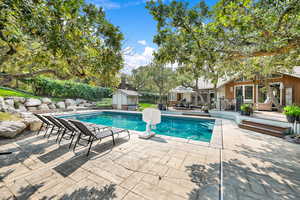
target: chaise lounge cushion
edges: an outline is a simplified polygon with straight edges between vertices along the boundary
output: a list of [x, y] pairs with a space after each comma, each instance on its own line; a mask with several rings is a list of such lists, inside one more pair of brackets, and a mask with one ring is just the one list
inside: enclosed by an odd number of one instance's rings
[[272, 103], [258, 103], [256, 104], [257, 110], [262, 111], [272, 111]]

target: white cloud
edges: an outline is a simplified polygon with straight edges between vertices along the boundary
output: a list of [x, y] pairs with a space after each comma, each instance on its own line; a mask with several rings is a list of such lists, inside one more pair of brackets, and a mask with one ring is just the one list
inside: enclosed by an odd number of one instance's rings
[[108, 10], [111, 9], [117, 9], [121, 8], [121, 5], [118, 3], [114, 2], [110, 0], [94, 0], [93, 3], [98, 6]]
[[147, 43], [145, 40], [139, 40], [138, 43], [145, 46]]
[[[143, 49], [145, 50], [141, 53], [124, 54], [125, 65], [124, 69], [122, 71], [125, 73], [131, 73], [132, 70], [138, 68], [139, 66], [143, 66], [148, 64], [151, 63], [155, 49], [149, 46], [147, 46]], [[127, 47], [126, 49], [131, 49], [131, 47]]]

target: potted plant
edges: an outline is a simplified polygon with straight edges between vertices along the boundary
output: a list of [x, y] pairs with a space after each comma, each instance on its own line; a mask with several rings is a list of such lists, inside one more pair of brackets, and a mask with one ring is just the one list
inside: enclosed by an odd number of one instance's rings
[[299, 107], [298, 107], [294, 105], [291, 105], [289, 106], [284, 107], [284, 112], [283, 112], [286, 116], [288, 122], [290, 123], [294, 123], [298, 115], [298, 119], [300, 115], [300, 111]]
[[244, 104], [242, 105], [241, 106], [241, 115], [243, 115], [250, 116], [253, 111], [252, 108], [253, 107], [249, 104]]
[[294, 106], [296, 107], [295, 110], [295, 120], [298, 122], [300, 122], [300, 107], [298, 106]]

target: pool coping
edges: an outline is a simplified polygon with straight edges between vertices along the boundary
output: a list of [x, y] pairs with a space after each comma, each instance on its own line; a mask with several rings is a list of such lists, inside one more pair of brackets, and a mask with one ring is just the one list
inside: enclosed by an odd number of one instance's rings
[[[159, 135], [158, 136], [164, 139], [169, 140], [196, 145], [197, 145], [221, 149], [223, 148], [223, 144], [222, 125], [222, 119], [213, 117], [199, 116], [190, 116], [179, 114], [174, 113], [174, 114], [161, 114], [164, 116], [177, 117], [191, 119], [200, 119], [211, 120], [215, 120], [215, 123], [212, 132], [212, 134], [210, 142], [198, 141], [195, 140], [176, 137], [171, 136]], [[105, 109], [103, 110], [96, 110], [98, 111], [93, 110], [77, 111], [73, 111], [58, 113], [51, 113], [52, 115], [57, 116], [62, 116], [66, 115], [67, 116], [79, 114], [88, 114], [104, 112], [126, 113], [137, 114], [142, 114], [142, 112], [138, 111], [133, 111], [115, 110]], [[138, 134], [143, 133], [140, 131], [130, 130], [131, 133]]]

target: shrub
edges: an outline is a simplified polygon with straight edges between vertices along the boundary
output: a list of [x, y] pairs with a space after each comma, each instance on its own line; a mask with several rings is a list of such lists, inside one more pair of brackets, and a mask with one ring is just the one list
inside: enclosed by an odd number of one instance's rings
[[300, 116], [300, 108], [299, 106], [291, 105], [290, 106], [286, 106], [284, 107], [284, 111], [283, 113], [287, 116]]
[[241, 106], [241, 110], [244, 112], [252, 112], [252, 106], [249, 104], [244, 104], [242, 105]]
[[41, 96], [46, 96], [64, 98], [81, 98], [94, 101], [97, 100], [101, 100], [102, 98], [106, 98], [110, 97], [113, 91], [109, 88], [97, 87], [82, 83], [78, 83], [74, 81], [65, 80], [67, 81], [60, 80], [56, 80], [48, 78], [43, 77], [39, 77], [30, 80], [31, 84], [32, 84], [32, 88], [35, 94]]
[[159, 98], [159, 94], [155, 93], [147, 92], [138, 92], [142, 95], [139, 98], [139, 102], [145, 103], [149, 103], [156, 104]]

